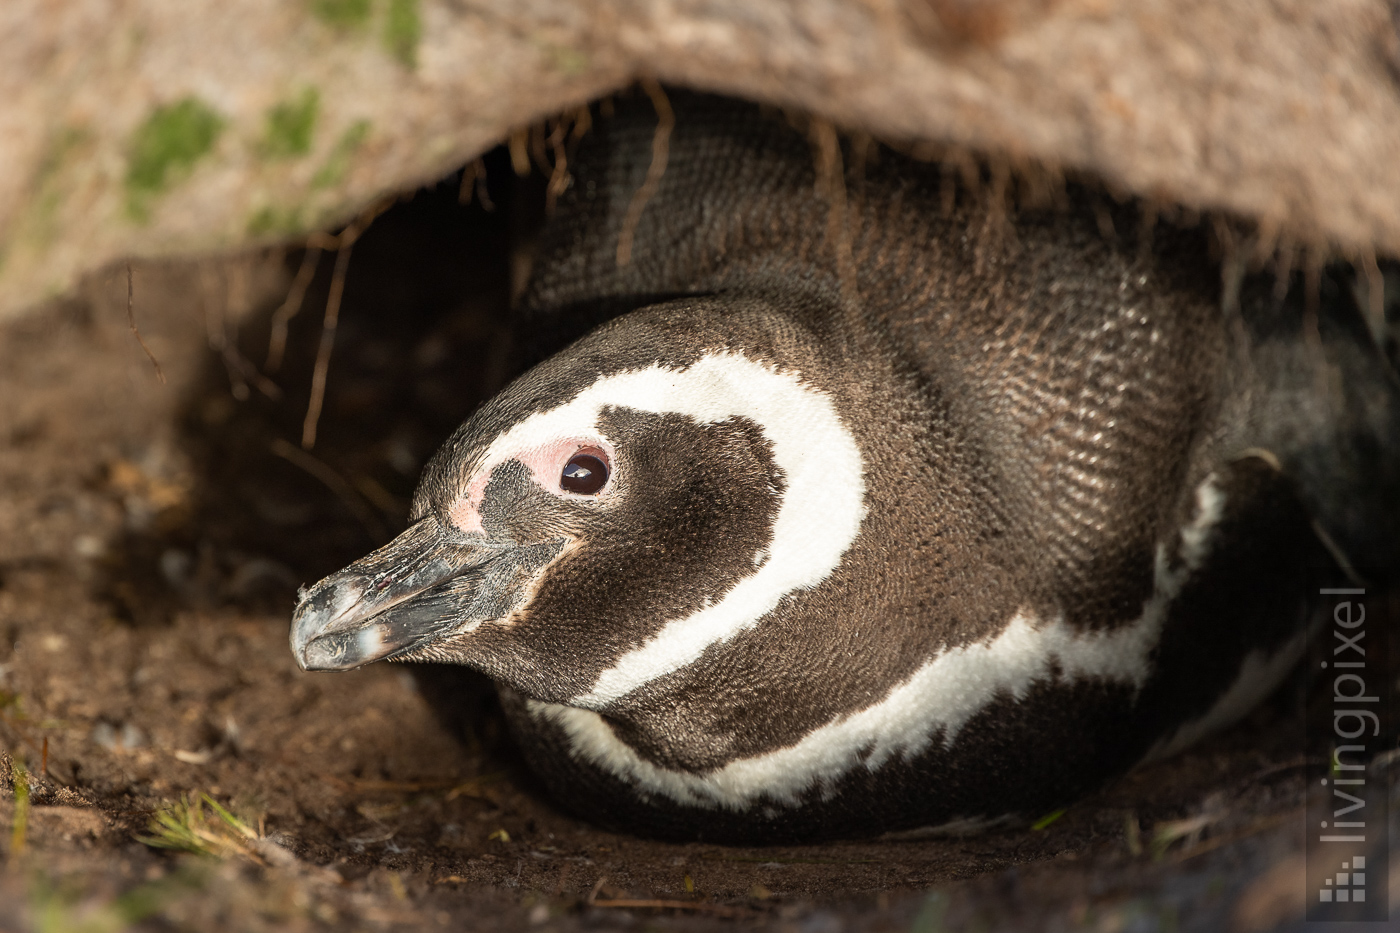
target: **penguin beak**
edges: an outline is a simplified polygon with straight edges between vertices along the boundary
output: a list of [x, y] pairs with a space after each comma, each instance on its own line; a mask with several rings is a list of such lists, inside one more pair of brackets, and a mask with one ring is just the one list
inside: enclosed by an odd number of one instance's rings
[[392, 542], [300, 593], [291, 628], [290, 644], [301, 669], [309, 671], [339, 671], [352, 669], [374, 661], [401, 656], [468, 629], [485, 620], [508, 614], [524, 597], [517, 584], [529, 565], [540, 565], [539, 545], [522, 547], [479, 539], [466, 542], [445, 532], [437, 520], [430, 517], [418, 521]]

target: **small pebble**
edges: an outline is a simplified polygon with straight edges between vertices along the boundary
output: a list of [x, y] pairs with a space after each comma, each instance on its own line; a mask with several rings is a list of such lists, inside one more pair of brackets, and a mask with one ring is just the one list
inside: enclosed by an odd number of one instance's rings
[[106, 749], [117, 751], [127, 751], [142, 747], [146, 740], [143, 732], [133, 724], [127, 723], [118, 727], [106, 722], [99, 722], [93, 727], [91, 738], [94, 743]]

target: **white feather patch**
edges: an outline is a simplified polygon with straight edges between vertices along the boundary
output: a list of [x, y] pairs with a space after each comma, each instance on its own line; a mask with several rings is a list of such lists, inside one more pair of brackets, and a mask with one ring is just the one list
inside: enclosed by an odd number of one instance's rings
[[529, 416], [493, 441], [485, 454], [485, 470], [523, 450], [544, 445], [561, 436], [602, 435], [599, 419], [607, 406], [648, 412], [681, 414], [702, 423], [718, 423], [737, 416], [753, 421], [771, 444], [774, 462], [783, 472], [787, 486], [772, 529], [772, 539], [761, 565], [714, 603], [686, 617], [668, 621], [651, 641], [628, 653], [598, 678], [591, 691], [572, 700], [571, 705], [599, 709], [650, 681], [695, 661], [708, 646], [728, 639], [753, 626], [788, 594], [820, 584], [837, 566], [858, 533], [865, 514], [863, 464], [859, 448], [828, 395], [802, 382], [797, 374], [777, 370], [736, 353], [707, 354], [683, 370], [659, 366], [602, 377], [565, 405]]
[[816, 786], [831, 795], [840, 777], [861, 767], [874, 771], [893, 758], [918, 756], [939, 734], [948, 747], [970, 719], [1000, 697], [1025, 698], [1033, 685], [1059, 679], [1063, 682], [1096, 679], [1116, 681], [1140, 689], [1151, 673], [1149, 655], [1158, 641], [1169, 608], [1187, 578], [1209, 555], [1210, 531], [1222, 516], [1224, 496], [1210, 476], [1196, 490], [1196, 516], [1180, 533], [1179, 563], [1172, 567], [1165, 545], [1158, 546], [1153, 593], [1138, 620], [1112, 631], [1083, 633], [1058, 618], [1045, 623], [1019, 611], [994, 639], [941, 652], [875, 704], [813, 730], [792, 746], [737, 761], [705, 774], [664, 769], [645, 760], [618, 738], [604, 719], [589, 709], [527, 701], [531, 714], [559, 725], [567, 734], [575, 755], [608, 771], [642, 791], [692, 806], [746, 810], [761, 797], [788, 806], [797, 806], [803, 793]]
[[1234, 683], [1201, 718], [1181, 726], [1170, 736], [1158, 741], [1143, 758], [1140, 764], [1169, 757], [1190, 746], [1206, 736], [1235, 722], [1255, 707], [1278, 686], [1302, 657], [1310, 636], [1309, 632], [1305, 631], [1286, 642], [1271, 654], [1259, 650], [1246, 656]]

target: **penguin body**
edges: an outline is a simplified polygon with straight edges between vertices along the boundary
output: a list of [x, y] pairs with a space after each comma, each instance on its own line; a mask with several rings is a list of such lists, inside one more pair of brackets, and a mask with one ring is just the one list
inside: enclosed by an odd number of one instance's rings
[[[548, 351], [593, 329], [526, 373], [472, 416], [428, 465], [415, 498], [412, 526], [397, 540], [302, 594], [292, 644], [304, 668], [345, 669], [384, 657], [464, 663], [495, 679], [524, 756], [564, 804], [593, 820], [648, 834], [731, 842], [799, 841], [1041, 816], [1151, 755], [1167, 753], [1250, 709], [1301, 656], [1320, 580], [1338, 576], [1333, 551], [1373, 532], [1373, 524], [1310, 492], [1337, 464], [1317, 451], [1329, 429], [1280, 403], [1282, 363], [1254, 371], [1263, 312], [1221, 312], [1219, 276], [1196, 236], [1171, 232], [1145, 251], [1119, 245], [1087, 204], [999, 217], [945, 198], [937, 173], [889, 153], [851, 182], [838, 224], [817, 189], [812, 152], [800, 134], [745, 104], [681, 95], [666, 173], [639, 215], [632, 205], [650, 164], [654, 118], [628, 103], [586, 138], [525, 297], [522, 329]], [[1366, 396], [1368, 421], [1349, 433], [1391, 479], [1396, 394], [1365, 361], [1338, 391]], [[634, 223], [632, 260], [619, 264], [615, 244]], [[1326, 544], [1312, 529], [1336, 518]]]

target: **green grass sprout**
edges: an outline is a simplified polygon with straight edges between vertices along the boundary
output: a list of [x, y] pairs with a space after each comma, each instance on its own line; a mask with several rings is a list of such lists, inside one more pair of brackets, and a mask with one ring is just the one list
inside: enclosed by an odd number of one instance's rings
[[150, 835], [138, 837], [138, 841], [150, 847], [179, 851], [219, 859], [237, 855], [264, 865], [263, 860], [252, 844], [261, 838], [256, 831], [204, 792], [197, 797], [187, 797], [155, 814], [148, 828]]
[[10, 854], [12, 859], [21, 856], [25, 850], [28, 818], [30, 807], [30, 790], [27, 770], [21, 762], [14, 760], [11, 764], [11, 775], [14, 789], [15, 811], [11, 839]]

